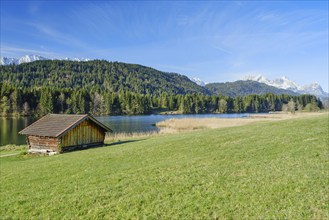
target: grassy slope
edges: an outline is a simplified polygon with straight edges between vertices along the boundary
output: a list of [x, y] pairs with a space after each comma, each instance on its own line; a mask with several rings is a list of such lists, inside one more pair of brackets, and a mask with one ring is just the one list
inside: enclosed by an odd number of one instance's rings
[[313, 118], [261, 123], [255, 125], [215, 130], [206, 130], [183, 134], [154, 137], [143, 140], [54, 156], [33, 158], [15, 157], [0, 158], [1, 164], [1, 218], [73, 218], [81, 217], [90, 218], [187, 218], [258, 218], [321, 219], [329, 217], [328, 197], [329, 193], [328, 115]]
[[8, 155], [19, 154], [23, 154], [23, 153], [28, 151], [28, 146], [26, 145], [7, 145], [5, 146], [0, 146], [0, 157], [2, 157]]

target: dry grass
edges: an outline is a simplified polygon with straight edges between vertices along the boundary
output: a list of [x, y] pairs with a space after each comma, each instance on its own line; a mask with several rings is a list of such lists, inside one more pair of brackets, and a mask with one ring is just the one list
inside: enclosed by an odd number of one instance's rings
[[297, 112], [293, 114], [289, 113], [278, 112], [278, 113], [252, 115], [246, 118], [190, 118], [174, 119], [170, 119], [156, 123], [156, 126], [160, 128], [160, 131], [141, 132], [125, 133], [114, 133], [108, 134], [105, 138], [105, 143], [111, 143], [126, 140], [145, 138], [147, 138], [167, 134], [179, 133], [192, 131], [196, 130], [207, 129], [211, 129], [241, 126], [260, 122], [267, 121], [273, 121], [290, 119], [299, 118], [309, 117], [327, 114], [329, 116], [328, 112]]
[[9, 145], [1, 146], [0, 149], [0, 153], [6, 151], [17, 151], [28, 150], [28, 146], [26, 145], [15, 145], [11, 144]]
[[170, 119], [163, 121], [157, 123], [156, 126], [160, 127], [161, 131], [166, 132], [170, 131], [173, 133], [177, 132], [186, 131], [196, 130], [208, 128], [212, 129], [219, 128], [231, 127], [240, 126], [251, 124], [258, 122], [267, 121], [285, 120], [288, 119], [301, 118], [310, 117], [327, 114], [329, 117], [328, 112], [297, 113], [293, 114], [289, 113], [283, 113], [279, 113], [265, 114], [252, 115], [247, 118], [192, 118], [174, 119]]
[[157, 131], [151, 131], [149, 132], [142, 132], [124, 133], [111, 133], [106, 135], [105, 139], [105, 143], [110, 143], [125, 140], [140, 138], [143, 138], [155, 136], [159, 134], [159, 132]]
[[170, 130], [174, 131], [174, 130], [178, 131], [189, 130], [196, 130], [208, 128], [215, 129], [213, 128], [218, 128], [231, 127], [245, 125], [259, 121], [263, 119], [242, 118], [236, 119], [237, 118], [232, 119], [222, 118], [184, 118], [182, 119], [171, 119], [160, 122], [155, 125], [159, 127], [162, 129]]

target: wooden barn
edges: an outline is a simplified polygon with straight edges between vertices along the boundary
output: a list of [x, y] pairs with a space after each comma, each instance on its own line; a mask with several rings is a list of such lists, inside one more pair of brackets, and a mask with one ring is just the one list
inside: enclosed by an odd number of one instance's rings
[[81, 115], [59, 114], [48, 114], [19, 132], [19, 134], [26, 135], [26, 138], [30, 151], [43, 152], [63, 152], [95, 146], [104, 145], [105, 132], [112, 132], [112, 130], [95, 119], [95, 118], [88, 114]]

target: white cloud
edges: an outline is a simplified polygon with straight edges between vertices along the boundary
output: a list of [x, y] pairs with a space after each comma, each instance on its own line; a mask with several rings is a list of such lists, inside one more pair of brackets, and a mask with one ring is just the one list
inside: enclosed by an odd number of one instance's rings
[[29, 23], [29, 25], [33, 27], [38, 31], [45, 35], [45, 37], [51, 39], [49, 40], [55, 41], [63, 45], [74, 46], [79, 48], [80, 49], [89, 49], [89, 47], [84, 43], [78, 40], [79, 38], [70, 35], [60, 31], [47, 25], [40, 23]]

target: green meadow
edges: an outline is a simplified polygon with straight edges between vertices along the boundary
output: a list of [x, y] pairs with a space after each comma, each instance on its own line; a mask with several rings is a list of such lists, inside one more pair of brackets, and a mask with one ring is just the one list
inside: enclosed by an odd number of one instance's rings
[[265, 122], [245, 126], [217, 129], [209, 129], [177, 134], [171, 134], [135, 139], [109, 144], [103, 147], [51, 156], [38, 156], [19, 155], [0, 158], [1, 182], [1, 219], [138, 219], [142, 218], [153, 219], [329, 219], [329, 121], [328, 114], [306, 118]]

